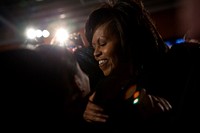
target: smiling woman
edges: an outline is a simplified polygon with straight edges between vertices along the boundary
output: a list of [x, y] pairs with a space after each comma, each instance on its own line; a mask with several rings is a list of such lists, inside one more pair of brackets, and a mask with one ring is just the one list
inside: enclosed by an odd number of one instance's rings
[[141, 131], [148, 129], [148, 131], [156, 126], [163, 127], [165, 121], [164, 117], [167, 116], [171, 109], [171, 106], [167, 100], [160, 94], [156, 92], [157, 76], [157, 72], [162, 68], [159, 68], [162, 59], [168, 51], [168, 47], [164, 43], [156, 28], [151, 20], [148, 12], [144, 7], [143, 3], [139, 0], [114, 0], [110, 3], [106, 3], [92, 12], [88, 17], [85, 28], [85, 34], [90, 46], [92, 46], [94, 50], [93, 56], [99, 64], [99, 67], [103, 72], [106, 77], [105, 80], [101, 81], [96, 87], [96, 91], [90, 97], [83, 116], [86, 121], [90, 123], [102, 123], [98, 125], [102, 126], [106, 129], [110, 129], [111, 132], [116, 130], [120, 132], [125, 132], [131, 130], [131, 125], [135, 125]]

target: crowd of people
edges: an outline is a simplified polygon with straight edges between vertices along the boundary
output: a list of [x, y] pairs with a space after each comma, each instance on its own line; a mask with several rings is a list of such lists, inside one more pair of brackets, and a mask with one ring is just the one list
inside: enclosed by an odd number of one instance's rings
[[[134, 131], [149, 131], [160, 132], [174, 129], [183, 130], [191, 128], [196, 130], [193, 120], [198, 117], [198, 100], [197, 91], [199, 87], [199, 66], [198, 62], [200, 55], [200, 44], [198, 38], [194, 38], [197, 42], [191, 42], [191, 35], [187, 34], [189, 36], [183, 44], [175, 45], [170, 48], [166, 45], [153, 22], [149, 13], [144, 6], [141, 0], [109, 0], [90, 13], [85, 25], [85, 36], [88, 42], [88, 46], [84, 45], [74, 51], [70, 51], [61, 46], [53, 45], [40, 45], [29, 48], [24, 45], [0, 46], [0, 62], [2, 105], [2, 119], [4, 124], [13, 128], [22, 130], [36, 130], [40, 129], [52, 131], [53, 130], [62, 130], [67, 131], [73, 128], [73, 131], [81, 129], [88, 132], [109, 132], [118, 133]], [[80, 42], [83, 40], [75, 40]]]

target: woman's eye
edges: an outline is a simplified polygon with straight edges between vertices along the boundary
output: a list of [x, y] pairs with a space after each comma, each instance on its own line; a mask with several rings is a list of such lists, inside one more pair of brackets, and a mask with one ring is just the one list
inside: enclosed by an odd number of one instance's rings
[[104, 46], [106, 43], [106, 41], [99, 41], [99, 45], [102, 46]]
[[100, 46], [103, 46], [107, 43], [100, 43]]

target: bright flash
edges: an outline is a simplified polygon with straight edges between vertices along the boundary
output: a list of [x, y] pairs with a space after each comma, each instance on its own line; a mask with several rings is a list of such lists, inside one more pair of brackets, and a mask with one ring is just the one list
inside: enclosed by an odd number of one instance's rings
[[36, 32], [36, 36], [39, 38], [42, 37], [42, 31], [38, 29], [39, 30], [34, 31]]
[[36, 36], [36, 30], [35, 30], [31, 28], [29, 29], [27, 29], [26, 34], [27, 38], [32, 39], [34, 39]]
[[58, 29], [55, 36], [56, 37], [56, 41], [60, 43], [60, 44], [64, 44], [68, 38], [69, 37], [69, 33], [64, 29]]
[[43, 30], [42, 33], [43, 37], [45, 38], [49, 37], [50, 34], [48, 30]]

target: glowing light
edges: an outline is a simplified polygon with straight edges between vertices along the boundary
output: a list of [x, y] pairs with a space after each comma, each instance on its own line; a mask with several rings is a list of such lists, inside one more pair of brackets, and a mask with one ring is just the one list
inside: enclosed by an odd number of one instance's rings
[[137, 104], [139, 102], [139, 98], [137, 98], [133, 100], [133, 104]]
[[41, 36], [42, 38], [42, 31], [38, 29], [39, 30], [34, 31], [36, 32], [36, 37], [40, 38]]
[[65, 14], [61, 14], [60, 17], [62, 19], [66, 18], [66, 15]]
[[170, 41], [165, 41], [165, 43], [169, 46], [173, 45], [172, 44]]
[[29, 28], [31, 29], [27, 29], [26, 34], [27, 38], [32, 39], [34, 39], [36, 37], [36, 33], [35, 29]]
[[69, 33], [64, 29], [60, 28], [62, 29], [58, 29], [55, 36], [56, 37], [56, 41], [57, 41], [62, 44], [64, 44], [68, 38], [69, 37]]
[[139, 95], [139, 91], [137, 91], [133, 94], [133, 98], [137, 98]]
[[178, 39], [177, 39], [175, 43], [178, 44], [183, 43], [185, 40], [181, 38], [180, 38]]
[[45, 38], [49, 37], [50, 34], [48, 30], [43, 30], [42, 32], [42, 36]]

